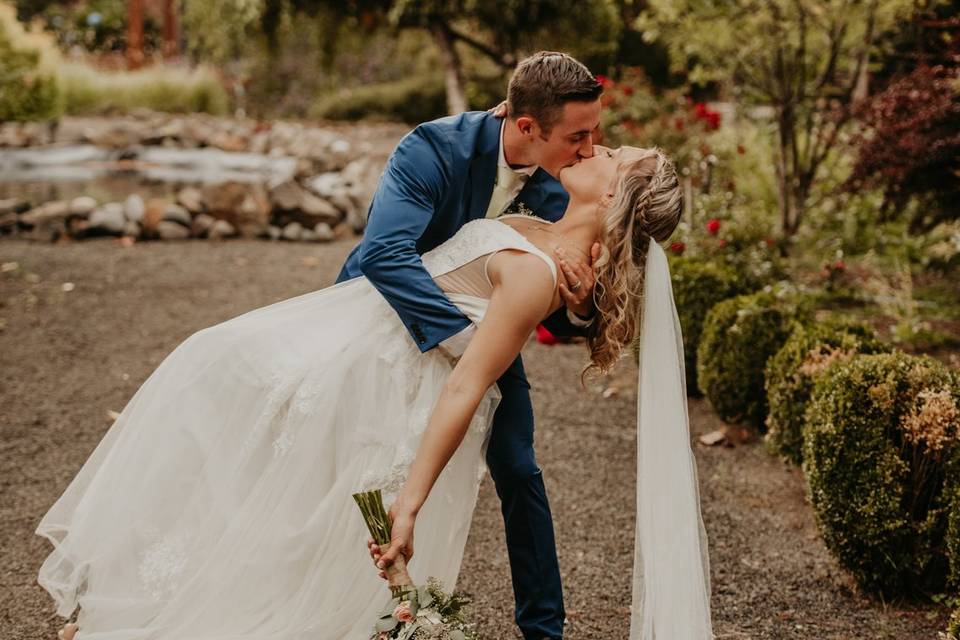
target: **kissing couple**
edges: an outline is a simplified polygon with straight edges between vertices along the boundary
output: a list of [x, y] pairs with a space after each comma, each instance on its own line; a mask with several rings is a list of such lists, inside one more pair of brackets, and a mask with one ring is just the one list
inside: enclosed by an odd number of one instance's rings
[[[515, 621], [525, 640], [563, 638], [564, 609], [551, 512], [533, 446], [534, 418], [520, 351], [538, 323], [557, 335], [584, 335], [589, 359], [585, 372], [608, 372], [639, 339], [637, 494], [630, 639], [702, 640], [711, 638], [709, 562], [686, 410], [682, 346], [665, 253], [661, 247], [681, 220], [682, 195], [674, 165], [661, 149], [596, 146], [602, 87], [586, 67], [565, 53], [540, 52], [518, 63], [509, 83], [505, 113], [469, 112], [421, 124], [402, 139], [388, 161], [369, 209], [365, 235], [345, 262], [336, 284], [245, 313], [192, 334], [174, 349], [142, 384], [35, 531], [55, 547], [40, 567], [38, 581], [53, 596], [60, 616], [79, 616], [59, 634], [66, 640], [367, 640], [383, 599], [385, 570], [402, 554], [419, 583], [432, 576], [454, 589], [482, 476], [489, 470], [501, 503], [515, 599]], [[383, 488], [393, 526], [390, 546], [361, 545], [368, 533], [350, 495], [366, 488]]]

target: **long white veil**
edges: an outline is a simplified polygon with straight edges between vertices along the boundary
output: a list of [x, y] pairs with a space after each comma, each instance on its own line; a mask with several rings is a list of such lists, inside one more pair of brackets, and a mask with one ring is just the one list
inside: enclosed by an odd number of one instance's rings
[[690, 444], [682, 338], [666, 255], [660, 245], [651, 240], [646, 261], [645, 288], [638, 383], [637, 472], [637, 503], [630, 640], [709, 640], [713, 638], [710, 609], [710, 576], [707, 536], [701, 516], [696, 466]]

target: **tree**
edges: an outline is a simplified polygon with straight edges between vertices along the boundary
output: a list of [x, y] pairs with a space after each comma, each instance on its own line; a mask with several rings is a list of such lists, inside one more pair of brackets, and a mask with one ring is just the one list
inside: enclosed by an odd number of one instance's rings
[[[351, 17], [368, 26], [389, 25], [401, 29], [422, 29], [430, 34], [442, 61], [449, 112], [454, 113], [466, 110], [467, 102], [462, 51], [471, 51], [506, 74], [529, 49], [531, 43], [555, 42], [559, 46], [566, 42], [565, 51], [574, 48], [594, 54], [602, 51], [609, 59], [615, 50], [620, 26], [616, 4], [608, 0], [588, 0], [572, 3], [561, 0], [409, 0], [333, 0], [326, 2], [303, 0], [265, 0], [263, 29], [269, 40], [279, 24], [279, 17], [285, 9], [297, 13], [310, 13], [319, 7]], [[621, 3], [632, 4], [629, 0], [617, 0]]]
[[709, 0], [650, 0], [650, 7], [637, 22], [651, 40], [661, 39], [667, 46], [675, 71], [687, 73], [690, 83], [703, 84], [712, 80], [728, 84], [745, 102], [773, 108], [777, 140], [775, 164], [782, 233], [790, 237], [800, 228], [817, 174], [851, 118], [851, 106], [867, 97], [868, 63], [878, 35], [909, 15], [913, 3], [909, 0], [729, 0], [719, 3]]

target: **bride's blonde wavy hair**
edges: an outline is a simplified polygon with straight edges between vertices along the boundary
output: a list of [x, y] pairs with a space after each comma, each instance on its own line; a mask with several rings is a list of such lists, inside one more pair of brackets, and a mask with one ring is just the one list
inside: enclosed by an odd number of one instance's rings
[[594, 370], [601, 373], [609, 372], [638, 331], [643, 298], [645, 263], [650, 241], [662, 242], [668, 239], [680, 221], [683, 208], [682, 190], [673, 163], [660, 148], [649, 148], [639, 157], [619, 166], [614, 198], [607, 204], [600, 231], [601, 254], [594, 264], [595, 282], [593, 293], [596, 315], [586, 337], [591, 360], [582, 375]]

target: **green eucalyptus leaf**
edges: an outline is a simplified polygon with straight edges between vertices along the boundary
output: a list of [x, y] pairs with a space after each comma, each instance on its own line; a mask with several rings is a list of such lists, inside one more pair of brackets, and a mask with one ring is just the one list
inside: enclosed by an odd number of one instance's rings
[[375, 626], [377, 632], [388, 632], [396, 628], [397, 625], [400, 624], [398, 620], [391, 616], [388, 618], [382, 618], [378, 620]]

